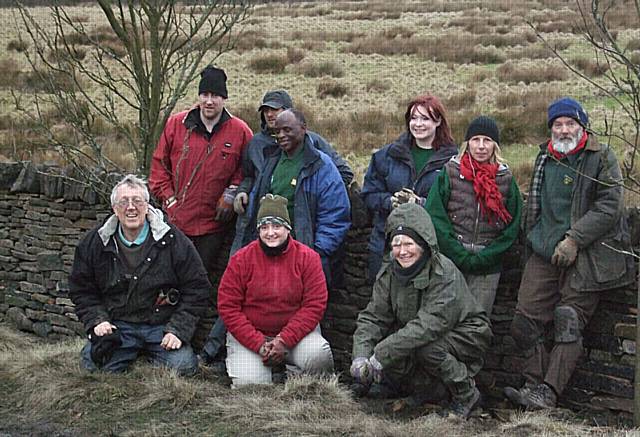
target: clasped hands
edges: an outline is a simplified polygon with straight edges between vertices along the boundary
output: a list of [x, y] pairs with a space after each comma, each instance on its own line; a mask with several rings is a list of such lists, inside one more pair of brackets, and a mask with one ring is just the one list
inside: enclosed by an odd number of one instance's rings
[[350, 373], [356, 382], [369, 386], [372, 382], [379, 383], [383, 380], [383, 368], [381, 363], [376, 358], [374, 354], [370, 358], [362, 357], [358, 357], [353, 360], [350, 369]]
[[260, 348], [259, 353], [265, 366], [269, 367], [273, 367], [284, 363], [289, 351], [283, 339], [279, 335], [273, 338], [269, 337], [265, 337], [265, 342]]
[[423, 197], [419, 196], [411, 189], [406, 187], [401, 190], [394, 193], [391, 197], [391, 204], [392, 208], [396, 208], [400, 205], [406, 203], [416, 203], [420, 205], [424, 205], [425, 200]]

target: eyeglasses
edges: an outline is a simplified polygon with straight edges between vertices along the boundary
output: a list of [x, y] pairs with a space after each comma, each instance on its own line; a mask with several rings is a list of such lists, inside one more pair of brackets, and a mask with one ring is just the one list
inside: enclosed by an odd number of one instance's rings
[[123, 198], [116, 202], [115, 205], [120, 208], [124, 208], [128, 207], [130, 203], [132, 203], [134, 207], [140, 207], [144, 206], [147, 202], [144, 199], [137, 197], [129, 199], [130, 198]]

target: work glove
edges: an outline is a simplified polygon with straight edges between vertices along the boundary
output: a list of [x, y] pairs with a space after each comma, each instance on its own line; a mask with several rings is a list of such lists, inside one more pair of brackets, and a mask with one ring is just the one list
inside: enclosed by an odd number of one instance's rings
[[233, 217], [233, 209], [234, 201], [237, 189], [237, 186], [232, 185], [224, 189], [222, 196], [218, 200], [216, 210], [216, 214], [214, 220], [219, 222], [226, 223], [230, 221]]
[[233, 206], [235, 213], [239, 215], [243, 215], [245, 213], [245, 209], [248, 202], [248, 194], [244, 192], [240, 192], [236, 194], [236, 195], [233, 202]]
[[372, 379], [374, 383], [381, 383], [383, 378], [383, 368], [381, 363], [376, 359], [375, 355], [373, 355], [369, 358], [369, 362], [371, 366], [372, 370]]
[[409, 203], [416, 203], [423, 206], [425, 202], [425, 198], [417, 195], [414, 191], [406, 187], [401, 190], [393, 194], [391, 198], [392, 208], [397, 208], [400, 204]]
[[574, 263], [577, 256], [578, 246], [576, 242], [571, 238], [567, 236], [561, 241], [557, 245], [555, 249], [551, 259], [551, 263], [560, 267], [568, 267]]
[[356, 357], [352, 362], [350, 369], [350, 373], [356, 382], [367, 386], [371, 384], [372, 378], [372, 369], [371, 365], [369, 361], [366, 357]]
[[283, 339], [279, 336], [277, 336], [267, 345], [265, 345], [268, 350], [266, 357], [263, 357], [263, 364], [269, 367], [273, 367], [284, 363], [288, 353], [288, 349], [285, 344]]
[[100, 336], [93, 334], [90, 335], [91, 348], [90, 351], [91, 359], [99, 369], [100, 368], [110, 361], [116, 349], [120, 347], [122, 343], [119, 330], [113, 329], [112, 333]]

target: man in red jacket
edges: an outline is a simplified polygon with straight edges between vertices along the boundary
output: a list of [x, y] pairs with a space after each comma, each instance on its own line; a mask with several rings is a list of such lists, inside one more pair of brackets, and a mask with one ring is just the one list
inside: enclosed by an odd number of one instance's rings
[[218, 310], [227, 328], [227, 371], [234, 387], [247, 384], [268, 384], [272, 382], [272, 369], [288, 364], [290, 370], [314, 374], [333, 372], [333, 358], [329, 343], [321, 335], [319, 324], [326, 308], [328, 293], [319, 255], [313, 250], [290, 237], [291, 226], [285, 197], [268, 194], [261, 200], [257, 220], [259, 238], [237, 252], [231, 259], [221, 280], [218, 292]]
[[201, 73], [199, 85], [199, 105], [194, 109], [174, 114], [168, 119], [152, 159], [149, 183], [152, 193], [161, 201], [170, 221], [192, 240], [211, 279], [215, 261], [233, 215], [233, 201], [237, 185], [243, 180], [240, 166], [243, 149], [252, 137], [252, 132], [245, 122], [233, 116], [225, 109], [224, 104], [227, 98], [226, 73], [221, 69], [208, 65]]
[[[175, 114], [168, 119], [152, 159], [149, 186], [151, 191], [161, 203], [171, 222], [191, 239], [206, 269], [211, 282], [215, 283], [213, 273], [216, 261], [233, 217], [233, 202], [238, 184], [242, 181], [241, 158], [245, 147], [254, 135], [245, 122], [231, 115], [224, 107], [227, 98], [226, 75], [223, 70], [208, 65], [202, 72], [198, 90], [199, 104], [193, 109]], [[209, 359], [221, 364], [223, 348], [217, 346]]]

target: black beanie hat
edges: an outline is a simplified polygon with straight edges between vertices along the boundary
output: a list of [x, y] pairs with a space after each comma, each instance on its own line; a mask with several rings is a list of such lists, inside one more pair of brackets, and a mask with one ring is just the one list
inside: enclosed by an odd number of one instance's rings
[[429, 246], [425, 240], [413, 229], [406, 226], [400, 225], [390, 233], [389, 240], [390, 245], [395, 236], [400, 235], [405, 235], [413, 239], [425, 252], [429, 251]]
[[209, 65], [200, 73], [201, 77], [199, 84], [198, 94], [201, 94], [205, 92], [210, 92], [220, 96], [226, 99], [228, 97], [226, 85], [227, 76], [223, 70]]
[[483, 135], [488, 137], [492, 139], [495, 143], [499, 144], [500, 142], [499, 130], [495, 120], [493, 118], [486, 116], [480, 116], [471, 121], [467, 129], [465, 137], [465, 141], [468, 141], [472, 138], [477, 135]]

